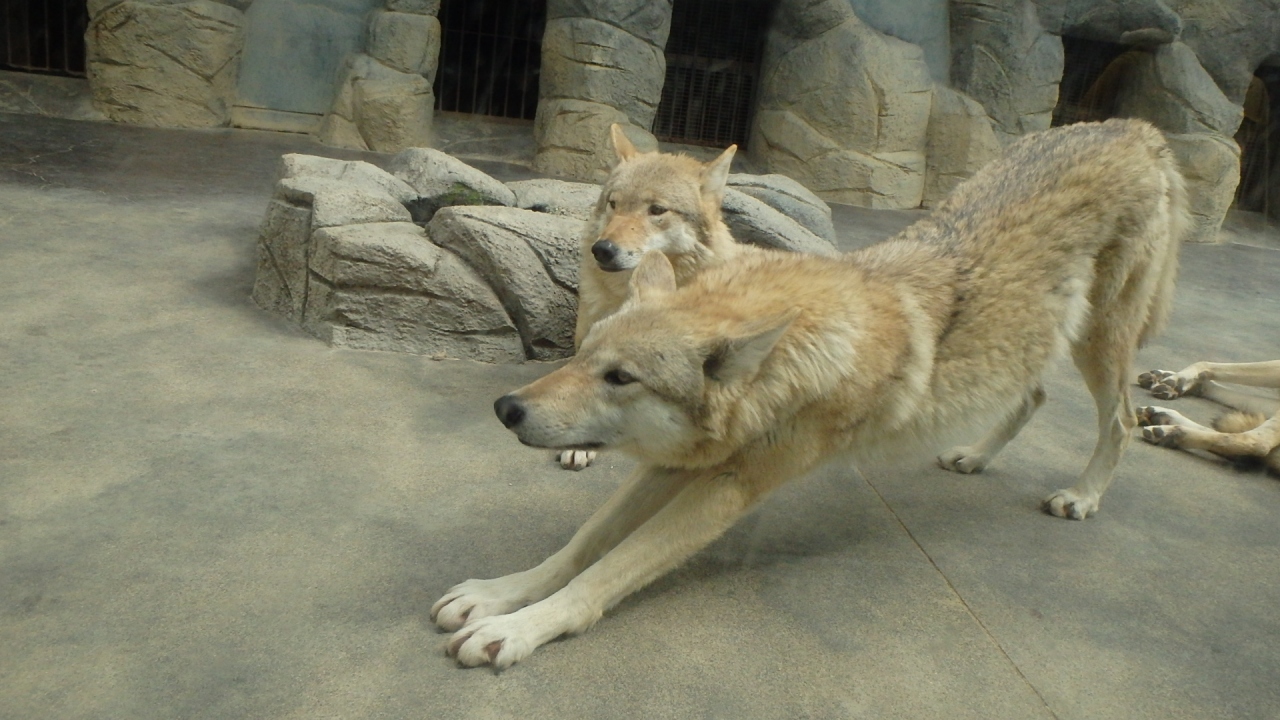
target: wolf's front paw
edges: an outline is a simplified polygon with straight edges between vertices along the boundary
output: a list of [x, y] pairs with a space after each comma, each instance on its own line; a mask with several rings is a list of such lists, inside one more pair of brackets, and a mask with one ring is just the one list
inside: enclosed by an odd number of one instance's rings
[[460, 664], [471, 667], [488, 664], [497, 669], [503, 669], [527, 657], [538, 647], [564, 634], [584, 631], [598, 615], [586, 611], [586, 606], [557, 602], [553, 597], [510, 614], [488, 617], [470, 622], [451, 638], [446, 647], [447, 654], [457, 659]]
[[1202, 372], [1189, 375], [1185, 375], [1181, 373], [1156, 369], [1139, 375], [1138, 380], [1139, 386], [1149, 390], [1153, 396], [1160, 399], [1169, 400], [1188, 395], [1194, 395], [1199, 393], [1207, 374]]
[[560, 453], [558, 459], [562, 468], [573, 470], [581, 470], [587, 467], [596, 459], [597, 451], [571, 450], [565, 450]]
[[1053, 493], [1042, 503], [1042, 509], [1049, 514], [1059, 517], [1077, 520], [1083, 520], [1096, 512], [1099, 506], [1099, 498], [1093, 497], [1081, 496], [1071, 489], [1063, 489]]
[[517, 582], [518, 574], [489, 580], [470, 579], [453, 587], [431, 607], [431, 618], [441, 629], [453, 631], [481, 618], [509, 613], [526, 605], [523, 583]]
[[1173, 425], [1149, 425], [1142, 427], [1142, 437], [1144, 441], [1158, 446], [1174, 448], [1179, 447], [1184, 433], [1184, 428]]
[[937, 461], [940, 467], [956, 472], [967, 474], [983, 471], [991, 458], [978, 452], [975, 448], [968, 446], [958, 446], [951, 449], [938, 456]]

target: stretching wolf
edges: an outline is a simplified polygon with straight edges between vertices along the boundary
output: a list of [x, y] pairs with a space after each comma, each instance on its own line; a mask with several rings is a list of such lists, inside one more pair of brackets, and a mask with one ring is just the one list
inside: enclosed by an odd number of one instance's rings
[[964, 472], [979, 470], [1017, 433], [1045, 398], [1040, 379], [1054, 356], [1069, 351], [1097, 403], [1099, 438], [1078, 484], [1051, 494], [1043, 505], [1053, 515], [1081, 520], [1096, 511], [1136, 421], [1126, 383], [1136, 348], [1163, 326], [1170, 311], [1180, 238], [1187, 224], [1184, 183], [1160, 132], [1139, 120], [1117, 120], [1065, 127], [1027, 136], [961, 186], [930, 216], [890, 240], [838, 259], [765, 251], [746, 253], [704, 270], [680, 288], [671, 262], [661, 253], [648, 252], [633, 273], [624, 307], [594, 324], [569, 364], [494, 403], [499, 419], [528, 446], [563, 449], [619, 448], [640, 460], [632, 476], [562, 549], [534, 569], [491, 580], [467, 580], [448, 591], [431, 610], [436, 623], [455, 632], [446, 649], [464, 665], [508, 666], [557, 636], [584, 631], [621, 599], [665, 573], [721, 534], [771, 490], [835, 457], [926, 446], [980, 423], [996, 425], [977, 445], [953, 449], [938, 458], [945, 467]]

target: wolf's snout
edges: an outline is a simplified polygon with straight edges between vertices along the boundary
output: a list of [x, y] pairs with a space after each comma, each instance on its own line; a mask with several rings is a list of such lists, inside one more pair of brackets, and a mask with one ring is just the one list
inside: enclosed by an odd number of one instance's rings
[[613, 269], [621, 249], [614, 243], [607, 239], [601, 239], [592, 245], [591, 250], [592, 254], [601, 268], [606, 270]]
[[495, 414], [505, 427], [510, 429], [522, 422], [526, 415], [526, 411], [521, 401], [513, 395], [509, 394], [501, 397], [494, 403]]

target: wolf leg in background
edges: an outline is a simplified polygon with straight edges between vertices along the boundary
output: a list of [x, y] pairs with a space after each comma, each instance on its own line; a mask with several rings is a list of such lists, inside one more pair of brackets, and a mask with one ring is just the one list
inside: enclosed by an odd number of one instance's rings
[[1043, 401], [1042, 378], [1055, 357], [1069, 351], [1094, 397], [1098, 412], [1098, 443], [1076, 486], [1052, 493], [1043, 508], [1054, 515], [1081, 520], [1096, 511], [1135, 422], [1126, 382], [1135, 348], [1165, 324], [1172, 302], [1178, 246], [1187, 221], [1184, 185], [1161, 134], [1145, 122], [1128, 120], [1074, 125], [1027, 136], [961, 186], [931, 215], [895, 238], [838, 259], [756, 249], [713, 265], [681, 283], [674, 263], [663, 252], [648, 252], [632, 272], [620, 309], [592, 324], [574, 357], [559, 369], [495, 401], [498, 419], [527, 446], [566, 450], [619, 449], [640, 461], [633, 479], [561, 551], [535, 569], [494, 580], [469, 580], [446, 593], [433, 609], [437, 625], [456, 632], [446, 647], [464, 665], [509, 665], [556, 636], [584, 631], [612, 605], [710, 542], [772, 489], [834, 458], [938, 449], [946, 437], [977, 426], [995, 427], [977, 446], [943, 456], [957, 469], [977, 470], [1014, 437]]
[[1215, 421], [1214, 428], [1205, 427], [1173, 410], [1156, 406], [1138, 408], [1138, 418], [1144, 441], [1166, 447], [1206, 451], [1232, 459], [1261, 458], [1268, 468], [1280, 474], [1280, 401], [1241, 391], [1222, 384], [1226, 383], [1272, 389], [1280, 388], [1280, 360], [1250, 363], [1196, 363], [1178, 372], [1154, 370], [1139, 375], [1139, 385], [1150, 390], [1153, 396], [1163, 399], [1172, 399], [1185, 395], [1198, 395], [1235, 410]]
[[[584, 230], [580, 245], [579, 302], [575, 336], [575, 348], [595, 323], [619, 309], [626, 296], [628, 277], [646, 250], [662, 251], [677, 269], [677, 281], [682, 284], [701, 270], [751, 249], [736, 243], [723, 220], [721, 211], [728, 175], [737, 146], [731, 146], [715, 159], [705, 164], [684, 155], [657, 152], [640, 153], [616, 124], [611, 127], [611, 138], [618, 160], [602, 188], [601, 195]], [[557, 454], [562, 468], [580, 470], [594, 462], [595, 451], [567, 450]]]

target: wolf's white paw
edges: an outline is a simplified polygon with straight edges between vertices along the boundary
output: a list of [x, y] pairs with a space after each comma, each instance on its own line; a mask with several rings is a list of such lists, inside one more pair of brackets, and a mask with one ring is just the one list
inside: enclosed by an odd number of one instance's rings
[[988, 463], [990, 458], [978, 452], [972, 446], [958, 446], [951, 449], [938, 456], [937, 461], [942, 468], [956, 472], [967, 474], [983, 471]]
[[431, 619], [444, 630], [454, 631], [481, 618], [510, 613], [527, 604], [524, 583], [518, 581], [519, 574], [484, 580], [471, 579], [454, 586], [434, 604], [431, 610]]
[[1191, 374], [1185, 374], [1164, 370], [1155, 369], [1141, 374], [1137, 377], [1139, 386], [1149, 390], [1152, 395], [1160, 399], [1169, 400], [1184, 396], [1199, 394], [1207, 375], [1204, 371]]
[[597, 451], [571, 450], [566, 450], [561, 452], [558, 459], [562, 469], [579, 470], [586, 468], [596, 459]]
[[1053, 493], [1043, 502], [1042, 507], [1044, 511], [1055, 516], [1065, 518], [1077, 520], [1083, 520], [1096, 512], [1099, 506], [1099, 498], [1082, 496], [1070, 489], [1063, 489]]
[[1149, 425], [1142, 427], [1142, 437], [1145, 442], [1163, 447], [1179, 447], [1185, 429], [1174, 425]]
[[537, 641], [536, 633], [523, 618], [513, 615], [501, 615], [480, 619], [466, 626], [453, 635], [446, 647], [447, 655], [456, 658], [461, 665], [472, 667], [489, 664], [496, 669], [504, 669], [527, 657], [542, 643]]

